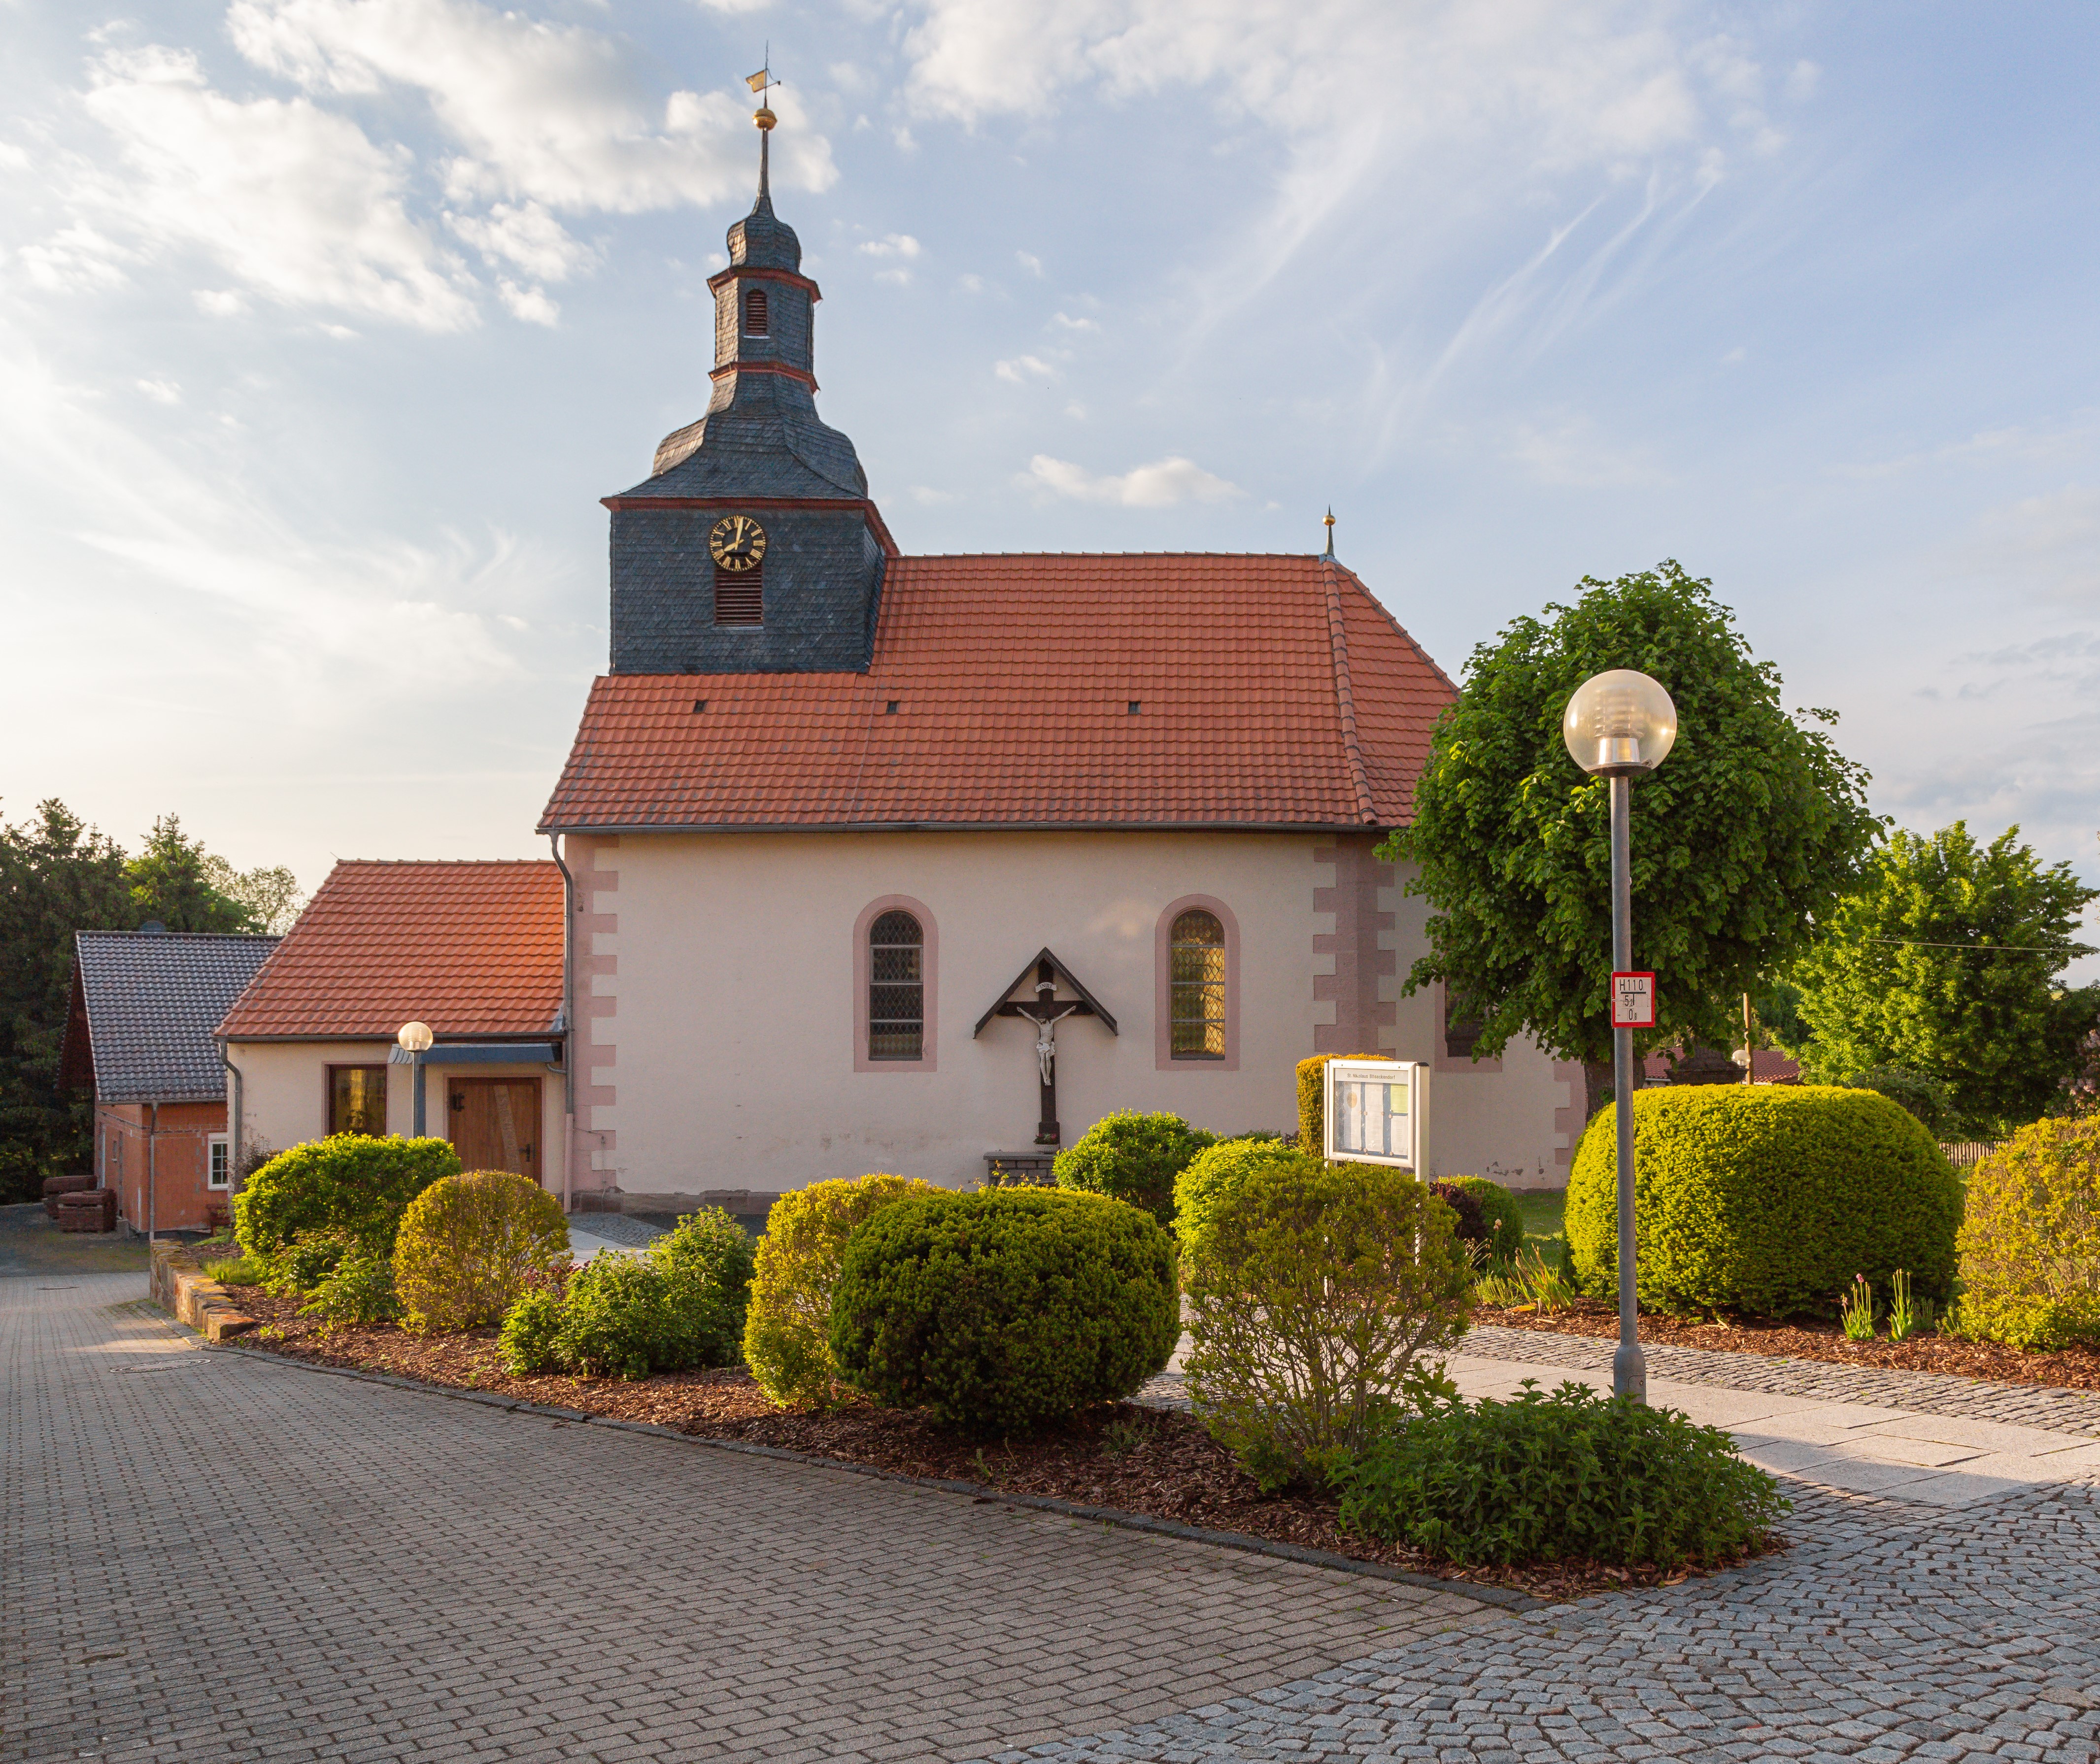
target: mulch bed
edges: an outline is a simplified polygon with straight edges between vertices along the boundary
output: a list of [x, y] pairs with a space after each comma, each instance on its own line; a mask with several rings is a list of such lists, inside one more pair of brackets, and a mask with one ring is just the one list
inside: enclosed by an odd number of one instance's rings
[[[1751, 1319], [1716, 1321], [1643, 1312], [1638, 1329], [1642, 1343], [1895, 1369], [1939, 1373], [2002, 1382], [2100, 1391], [2100, 1349], [2083, 1346], [2048, 1353], [1927, 1335], [1901, 1341], [1850, 1342], [1836, 1323], [1811, 1321], [1781, 1324]], [[1617, 1307], [1586, 1298], [1566, 1312], [1542, 1316], [1528, 1309], [1475, 1308], [1475, 1325], [1615, 1339], [1618, 1328]]]
[[1123, 1404], [1100, 1405], [1060, 1430], [1009, 1443], [959, 1440], [921, 1414], [858, 1404], [820, 1415], [779, 1409], [741, 1369], [657, 1374], [640, 1381], [551, 1375], [514, 1378], [501, 1368], [495, 1330], [421, 1338], [389, 1325], [325, 1327], [297, 1314], [298, 1300], [239, 1288], [242, 1308], [267, 1326], [241, 1341], [308, 1362], [376, 1371], [669, 1428], [694, 1436], [739, 1440], [916, 1476], [974, 1481], [991, 1490], [1043, 1496], [1316, 1549], [1458, 1582], [1490, 1585], [1556, 1599], [1684, 1581], [1697, 1570], [1625, 1569], [1582, 1562], [1517, 1569], [1458, 1567], [1407, 1547], [1384, 1547], [1341, 1532], [1334, 1498], [1302, 1493], [1266, 1497], [1190, 1415]]

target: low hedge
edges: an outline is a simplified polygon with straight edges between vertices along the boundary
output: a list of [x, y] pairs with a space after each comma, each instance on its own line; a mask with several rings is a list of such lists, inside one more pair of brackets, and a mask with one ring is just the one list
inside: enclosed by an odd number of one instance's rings
[[2044, 1120], [2027, 1127], [1975, 1166], [1968, 1180], [1965, 1215], [1958, 1236], [1963, 1332], [2023, 1348], [2056, 1349], [2081, 1343], [2100, 1347], [2100, 1117]]
[[830, 1346], [832, 1293], [851, 1234], [882, 1207], [908, 1197], [937, 1192], [922, 1180], [873, 1172], [858, 1178], [823, 1180], [783, 1195], [772, 1208], [757, 1250], [743, 1338], [744, 1359], [757, 1383], [776, 1404], [806, 1408], [827, 1407], [836, 1400], [839, 1374]]
[[1194, 1158], [1216, 1142], [1215, 1136], [1197, 1128], [1171, 1113], [1125, 1109], [1105, 1115], [1053, 1161], [1053, 1177], [1058, 1187], [1101, 1194], [1144, 1208], [1165, 1226], [1174, 1221], [1176, 1179]]
[[399, 1222], [409, 1203], [432, 1183], [462, 1170], [452, 1145], [443, 1140], [338, 1135], [289, 1148], [254, 1171], [233, 1202], [235, 1233], [245, 1253], [258, 1257], [271, 1257], [303, 1234], [344, 1233], [376, 1253], [390, 1255]]
[[1522, 1210], [1509, 1190], [1489, 1178], [1476, 1175], [1458, 1175], [1442, 1178], [1432, 1184], [1433, 1188], [1453, 1188], [1470, 1197], [1480, 1215], [1480, 1241], [1489, 1259], [1498, 1263], [1511, 1261], [1524, 1243], [1525, 1228]]
[[1175, 1228], [1185, 1258], [1199, 1248], [1220, 1209], [1230, 1204], [1231, 1196], [1257, 1172], [1280, 1164], [1301, 1169], [1304, 1154], [1292, 1141], [1250, 1138], [1222, 1141], [1197, 1155], [1176, 1178]]
[[[1727, 1308], [1777, 1318], [1830, 1306], [1858, 1275], [1880, 1286], [1900, 1268], [1921, 1296], [1943, 1300], [1952, 1286], [1962, 1201], [1959, 1179], [1926, 1129], [1897, 1103], [1872, 1091], [1826, 1087], [1736, 1086], [1670, 1087], [1638, 1091], [1634, 1098], [1639, 1296], [1643, 1303], [1662, 1310]], [[1608, 1298], [1617, 1291], [1616, 1130], [1610, 1106], [1592, 1121], [1576, 1157], [1565, 1204], [1566, 1231], [1578, 1283], [1592, 1295]]]
[[1772, 1524], [1791, 1508], [1769, 1475], [1738, 1457], [1727, 1432], [1693, 1424], [1683, 1413], [1596, 1395], [1571, 1382], [1549, 1396], [1528, 1381], [1513, 1401], [1454, 1402], [1392, 1429], [1338, 1472], [1342, 1528], [1388, 1543], [1406, 1543], [1457, 1563], [1526, 1564], [1570, 1560], [1667, 1568], [1723, 1562], [1766, 1546]]
[[418, 1333], [457, 1331], [500, 1322], [532, 1277], [567, 1254], [570, 1244], [561, 1202], [523, 1175], [502, 1171], [483, 1171], [439, 1179], [418, 1195], [404, 1212], [396, 1240], [393, 1280], [408, 1329]]
[[1267, 1490], [1325, 1475], [1366, 1444], [1400, 1403], [1418, 1405], [1453, 1393], [1437, 1359], [1467, 1328], [1470, 1288], [1468, 1260], [1455, 1235], [1453, 1211], [1413, 1177], [1391, 1166], [1324, 1162], [1291, 1147], [1248, 1166], [1224, 1191], [1184, 1258], [1192, 1344], [1185, 1365], [1189, 1391], [1210, 1431]]
[[505, 1317], [501, 1343], [505, 1365], [515, 1374], [549, 1369], [639, 1379], [651, 1373], [728, 1363], [742, 1331], [752, 1267], [750, 1240], [732, 1218], [718, 1208], [686, 1216], [640, 1256], [602, 1250], [573, 1275], [558, 1294], [550, 1283], [527, 1290]]
[[1165, 1366], [1179, 1335], [1179, 1299], [1172, 1239], [1149, 1212], [1120, 1201], [1079, 1192], [1015, 1188], [938, 1193], [898, 1201], [878, 1211], [849, 1241], [833, 1291], [831, 1349], [843, 1379], [888, 1407], [924, 1407], [942, 1424], [970, 1433], [1009, 1435], [1026, 1432], [1090, 1404], [1124, 1398]]

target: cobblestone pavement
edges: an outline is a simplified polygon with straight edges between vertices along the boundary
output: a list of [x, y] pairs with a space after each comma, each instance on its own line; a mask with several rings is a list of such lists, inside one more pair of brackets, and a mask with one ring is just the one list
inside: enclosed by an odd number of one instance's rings
[[2100, 1493], [2087, 1485], [2025, 1490], [1957, 1514], [1873, 1497], [1798, 1490], [1792, 1550], [1735, 1572], [1658, 1592], [1590, 1599], [1450, 1639], [1410, 1643], [1293, 1684], [1117, 1733], [996, 1753], [997, 1759], [1096, 1764], [1435, 1761], [1435, 1764], [1589, 1764], [1599, 1760], [1820, 1761], [2040, 1760], [2047, 1764], [2093, 1764], [2100, 1747]]
[[[1643, 1344], [1651, 1378], [1770, 1394], [1806, 1396], [1827, 1401], [1868, 1404], [1912, 1412], [2040, 1428], [2100, 1438], [2100, 1392], [1979, 1380], [1955, 1375]], [[1615, 1341], [1547, 1332], [1486, 1327], [1469, 1331], [1462, 1349], [1467, 1356], [1609, 1373]]]
[[205, 1352], [144, 1303], [140, 1276], [0, 1279], [0, 1760], [14, 1764], [77, 1758], [289, 1764], [323, 1760], [938, 1760], [1125, 1726], [1304, 1678], [1398, 1640], [1510, 1624], [1509, 1614], [1443, 1590], [1365, 1578], [801, 1466], [331, 1376], [254, 1356]]

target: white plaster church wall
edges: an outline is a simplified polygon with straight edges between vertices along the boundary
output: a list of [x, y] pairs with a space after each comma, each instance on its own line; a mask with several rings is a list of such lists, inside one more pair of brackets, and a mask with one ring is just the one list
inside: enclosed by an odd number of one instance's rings
[[[1330, 976], [1339, 960], [1332, 836], [1076, 831], [647, 835], [566, 841], [579, 886], [579, 1138], [576, 1183], [647, 1193], [744, 1188], [768, 1193], [882, 1168], [955, 1187], [981, 1180], [986, 1152], [1031, 1150], [1038, 1102], [1031, 1032], [1019, 1021], [997, 1018], [973, 1041], [972, 1026], [1042, 946], [1049, 946], [1118, 1020], [1118, 1036], [1084, 1018], [1060, 1025], [1057, 1075], [1065, 1144], [1112, 1108], [1167, 1109], [1212, 1131], [1295, 1126], [1295, 1065], [1337, 1019]], [[1440, 1166], [1551, 1184], [1556, 1088], [1550, 1061], [1514, 1047], [1498, 1067], [1436, 1079], [1432, 1154]], [[1237, 923], [1238, 1057], [1223, 1062], [1161, 1062], [1156, 1043], [1158, 928], [1167, 907], [1192, 895], [1220, 903]], [[858, 1060], [856, 930], [892, 896], [922, 906], [932, 953], [927, 1061], [919, 1065]], [[1364, 996], [1395, 1002], [1383, 1047], [1428, 1060], [1440, 1024], [1432, 996], [1398, 1000], [1399, 977], [1421, 945], [1419, 904], [1401, 902], [1396, 885], [1378, 889], [1376, 906], [1405, 927], [1378, 935], [1398, 972], [1370, 981]]]

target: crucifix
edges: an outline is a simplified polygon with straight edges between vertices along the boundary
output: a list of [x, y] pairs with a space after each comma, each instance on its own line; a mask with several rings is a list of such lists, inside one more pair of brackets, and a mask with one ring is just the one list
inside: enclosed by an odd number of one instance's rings
[[[1035, 1048], [1039, 1083], [1039, 1119], [1035, 1143], [1040, 1147], [1057, 1147], [1061, 1142], [1056, 1090], [1056, 1024], [1071, 1016], [1096, 1017], [1113, 1034], [1117, 1033], [1114, 1020], [1046, 947], [1006, 990], [998, 1002], [979, 1019], [973, 1037], [995, 1016], [1020, 1017], [1036, 1025]], [[1030, 979], [1030, 968], [1034, 968], [1034, 1002], [1014, 1000], [1010, 995]], [[1078, 998], [1060, 1001], [1055, 996], [1061, 977]]]

